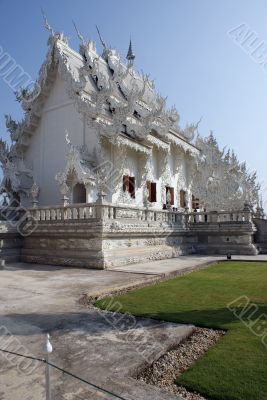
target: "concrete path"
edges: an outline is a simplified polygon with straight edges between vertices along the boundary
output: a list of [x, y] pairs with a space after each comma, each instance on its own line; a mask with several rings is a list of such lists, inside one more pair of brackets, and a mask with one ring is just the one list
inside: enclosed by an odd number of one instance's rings
[[[180, 257], [164, 260], [159, 260], [150, 262], [128, 265], [120, 267], [115, 267], [111, 269], [114, 271], [127, 272], [132, 273], [156, 275], [161, 275], [169, 277], [176, 276], [185, 272], [196, 270], [218, 261], [226, 261], [226, 256], [180, 256]], [[260, 255], [256, 256], [232, 256], [232, 261], [238, 260], [239, 261], [246, 261], [267, 262], [267, 255]]]
[[179, 257], [170, 259], [153, 261], [151, 262], [141, 263], [112, 268], [112, 271], [116, 271], [133, 273], [154, 275], [169, 276], [179, 275], [179, 273], [183, 273], [187, 271], [191, 271], [197, 269], [201, 267], [206, 266], [224, 258], [219, 256], [183, 256]]
[[[54, 351], [50, 358], [51, 362], [90, 382], [112, 391], [126, 399], [174, 400], [178, 397], [133, 380], [130, 376], [147, 362], [151, 362], [192, 332], [194, 328], [190, 326], [159, 322], [147, 319], [137, 319], [133, 317], [110, 313], [84, 307], [78, 301], [82, 293], [89, 293], [93, 296], [103, 292], [151, 281], [151, 275], [122, 273], [114, 271], [103, 271], [41, 266], [29, 264], [12, 264], [0, 273], [0, 348], [43, 358], [42, 349], [46, 331], [51, 334]], [[11, 358], [0, 352], [0, 400], [37, 400], [45, 399], [44, 384], [44, 366], [30, 360], [26, 361], [16, 357]], [[89, 385], [65, 375], [61, 372], [51, 370], [53, 393], [52, 399], [76, 400], [81, 399], [117, 399], [92, 389]]]
[[[134, 380], [131, 376], [147, 362], [151, 362], [192, 332], [193, 326], [165, 323], [112, 313], [102, 312], [96, 309], [83, 306], [79, 301], [83, 294], [92, 298], [108, 293], [141, 285], [145, 285], [167, 276], [175, 276], [192, 270], [201, 268], [215, 261], [225, 259], [224, 257], [178, 257], [180, 258], [122, 267], [106, 271], [67, 268], [29, 264], [11, 264], [0, 272], [0, 348], [43, 358], [42, 349], [46, 332], [51, 333], [54, 350], [49, 361], [86, 380], [110, 390], [128, 400], [174, 400], [178, 397]], [[0, 400], [40, 400], [45, 398], [44, 385], [44, 366], [29, 360], [27, 364], [20, 358], [8, 356], [0, 352]], [[51, 373], [52, 377], [52, 400], [80, 400], [117, 399], [92, 388], [88, 385], [53, 369]], [[267, 261], [267, 256], [233, 257], [233, 259], [260, 261]]]
[[261, 255], [253, 256], [244, 256], [240, 255], [234, 256], [232, 258], [233, 260], [244, 261], [250, 261], [263, 262], [267, 262], [267, 254], [259, 254]]

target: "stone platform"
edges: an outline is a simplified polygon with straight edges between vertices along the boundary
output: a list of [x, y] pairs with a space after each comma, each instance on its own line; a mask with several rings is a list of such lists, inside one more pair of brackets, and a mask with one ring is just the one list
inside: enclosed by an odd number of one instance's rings
[[[21, 261], [34, 263], [104, 269], [151, 261], [168, 259], [191, 254], [220, 255], [233, 254], [256, 255], [257, 249], [253, 241], [256, 230], [251, 213], [246, 211], [231, 213], [227, 212], [209, 213], [188, 213], [169, 210], [155, 210], [151, 208], [134, 207], [95, 203], [27, 209], [29, 227], [25, 224], [26, 235], [22, 238]], [[28, 234], [32, 226], [32, 232]]]

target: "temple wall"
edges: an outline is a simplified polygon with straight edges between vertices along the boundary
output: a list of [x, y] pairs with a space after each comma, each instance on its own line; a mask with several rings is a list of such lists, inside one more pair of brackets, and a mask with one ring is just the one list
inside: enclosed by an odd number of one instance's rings
[[[32, 136], [29, 146], [26, 151], [25, 156], [26, 165], [33, 169], [34, 179], [40, 189], [38, 201], [40, 206], [55, 204], [61, 204], [62, 200], [58, 184], [55, 180], [55, 175], [59, 172], [63, 172], [66, 164], [67, 143], [65, 138], [67, 130], [72, 144], [76, 146], [86, 145], [92, 155], [98, 143], [98, 138], [96, 133], [87, 123], [85, 119], [76, 109], [66, 90], [66, 83], [58, 75], [42, 110], [42, 117], [37, 129]], [[157, 201], [152, 204], [154, 208], [162, 209], [163, 204], [166, 204], [166, 197], [165, 186], [174, 187], [174, 202], [173, 207], [180, 207], [180, 190], [188, 191], [189, 209], [191, 205], [190, 183], [188, 179], [188, 163], [192, 163], [183, 152], [172, 146], [167, 158], [169, 177], [164, 176], [164, 171], [162, 167], [162, 161], [165, 156], [163, 151], [154, 147], [151, 154], [149, 178], [145, 178], [144, 169], [144, 154], [130, 148], [126, 148], [126, 155], [124, 159], [121, 148], [113, 150], [110, 144], [104, 153], [107, 161], [111, 162], [111, 167], [117, 176], [116, 183], [112, 186], [107, 199], [116, 204], [121, 202], [120, 196], [122, 191], [123, 175], [135, 176], [136, 182], [135, 205], [143, 206], [144, 190], [147, 180], [157, 183]], [[97, 189], [87, 186], [86, 202], [95, 202], [97, 198]], [[32, 204], [29, 196], [22, 199], [22, 204], [27, 207]]]
[[[0, 244], [1, 242], [0, 251], [0, 260], [4, 260], [6, 263], [11, 262], [16, 262], [20, 261], [22, 241], [22, 238], [20, 234], [20, 227], [19, 223], [15, 222], [11, 223], [10, 222], [0, 221]], [[0, 267], [1, 270], [1, 264]]]
[[26, 213], [19, 213], [17, 219], [7, 222], [2, 221], [0, 225], [1, 253], [0, 258], [9, 261], [22, 261], [43, 264], [65, 265], [100, 269], [160, 259], [166, 259], [188, 254], [221, 255], [233, 254], [246, 255], [257, 255], [257, 244], [253, 242], [256, 230], [251, 213], [242, 211], [233, 214], [224, 212], [218, 213], [182, 213], [169, 210], [155, 210], [150, 208], [140, 207], [115, 206], [111, 204], [98, 202], [97, 204], [71, 205], [28, 209]]
[[126, 175], [135, 177], [136, 186], [135, 197], [129, 204], [139, 206], [143, 206], [144, 195], [144, 191], [146, 187], [146, 182], [149, 181], [156, 183], [156, 202], [151, 203], [151, 207], [157, 209], [161, 209], [166, 202], [166, 186], [170, 187], [174, 189], [174, 202], [173, 207], [180, 208], [180, 190], [184, 190], [188, 193], [189, 209], [191, 209], [191, 191], [189, 165], [192, 161], [182, 152], [172, 152], [167, 155], [167, 164], [168, 176], [166, 176], [163, 166], [163, 160], [165, 156], [164, 152], [154, 147], [151, 154], [151, 158], [148, 160], [149, 168], [145, 171], [146, 157], [141, 153], [127, 148], [123, 157], [120, 148], [114, 150], [115, 155], [113, 154], [111, 158], [112, 164], [117, 177], [117, 184], [114, 188], [114, 192], [111, 198], [107, 197], [108, 201], [111, 201], [115, 204], [122, 203], [121, 195], [123, 179], [123, 175]]
[[267, 254], [267, 220], [258, 218], [253, 219], [253, 221], [257, 229], [257, 231], [255, 235], [255, 241], [257, 245], [258, 249], [261, 254]]
[[[70, 100], [65, 89], [65, 83], [58, 77], [45, 103], [40, 124], [32, 136], [30, 144], [25, 155], [26, 164], [33, 167], [34, 177], [37, 184], [40, 188], [39, 202], [40, 206], [52, 204], [60, 204], [61, 200], [61, 196], [58, 185], [55, 180], [55, 176], [58, 172], [62, 172], [65, 168], [67, 147], [66, 138], [66, 129], [68, 132], [70, 141], [74, 145], [81, 146], [86, 142], [89, 150], [93, 151], [97, 141], [95, 133], [88, 127], [79, 114]], [[24, 206], [29, 206], [30, 199], [24, 198], [22, 202]]]
[[[22, 261], [45, 264], [66, 265], [82, 267], [103, 269], [130, 264], [177, 257], [181, 255], [197, 254], [212, 255], [224, 255], [231, 254], [256, 255], [257, 251], [252, 241], [253, 233], [249, 224], [242, 227], [231, 223], [223, 229], [217, 226], [215, 230], [214, 224], [207, 224], [204, 232], [199, 229], [186, 229], [181, 225], [163, 225], [156, 222], [125, 218], [126, 210], [121, 218], [116, 218], [116, 222], [103, 223], [99, 220], [93, 220], [88, 223], [73, 220], [66, 223], [58, 221], [50, 222], [42, 221], [36, 231], [31, 235], [23, 239], [22, 256]], [[132, 211], [128, 210], [129, 217]]]
[[[252, 221], [247, 220], [243, 222], [237, 221], [226, 222], [216, 221], [219, 216], [215, 213], [210, 213], [208, 217], [210, 221], [206, 222], [190, 222], [189, 227], [190, 231], [197, 234], [197, 241], [195, 244], [195, 250], [196, 254], [211, 255], [225, 255], [229, 254], [234, 255], [234, 254], [241, 255], [257, 255], [258, 253], [256, 245], [254, 242], [254, 236], [256, 229]], [[195, 219], [197, 217], [192, 216], [191, 221]]]
[[[22, 256], [21, 261], [43, 264], [66, 265], [81, 267], [102, 269], [154, 260], [171, 258], [192, 252], [193, 244], [196, 240], [195, 235], [186, 235], [183, 216], [180, 215], [176, 222], [164, 223], [152, 220], [153, 212], [146, 220], [142, 218], [146, 215], [146, 210], [121, 208], [116, 208], [116, 218], [100, 218], [100, 214], [105, 210], [96, 206], [95, 211], [90, 220], [68, 220], [68, 222], [61, 220], [39, 221], [37, 228], [33, 233], [23, 239]], [[159, 217], [169, 219], [170, 214], [166, 211]]]

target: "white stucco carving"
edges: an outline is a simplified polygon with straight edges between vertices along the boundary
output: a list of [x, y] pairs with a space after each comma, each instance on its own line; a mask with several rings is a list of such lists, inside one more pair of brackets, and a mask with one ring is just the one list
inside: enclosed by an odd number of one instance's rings
[[[134, 55], [130, 52], [127, 65], [123, 63], [115, 50], [108, 47], [102, 37], [103, 55], [98, 55], [94, 41], [87, 41], [75, 26], [80, 42], [79, 53], [70, 48], [64, 34], [55, 33], [44, 16], [46, 27], [50, 33], [48, 53], [40, 71], [35, 87], [31, 93], [24, 90], [17, 94], [17, 98], [25, 112], [25, 118], [20, 122], [13, 121], [10, 116], [6, 116], [6, 125], [12, 139], [12, 146], [8, 148], [1, 144], [1, 162], [4, 172], [4, 182], [10, 182], [13, 191], [22, 192], [29, 196], [33, 182], [33, 175], [40, 190], [39, 203], [58, 202], [57, 191], [66, 197], [70, 196], [74, 184], [79, 183], [85, 185], [87, 196], [87, 201], [96, 199], [97, 193], [106, 192], [110, 202], [143, 205], [147, 200], [146, 186], [148, 181], [156, 183], [156, 200], [153, 206], [159, 208], [166, 204], [166, 186], [174, 188], [174, 207], [180, 207], [180, 190], [185, 190], [187, 197], [187, 205], [190, 209], [192, 194], [199, 198], [202, 206], [211, 209], [239, 208], [245, 202], [254, 206], [259, 189], [255, 175], [249, 174], [244, 164], [240, 164], [233, 155], [221, 153], [213, 140], [199, 138], [193, 143], [200, 123], [188, 123], [183, 129], [180, 125], [180, 116], [176, 108], [166, 109], [166, 99], [156, 93], [154, 82], [146, 75], [138, 73], [133, 68]], [[122, 175], [127, 175], [136, 177], [135, 199], [122, 189]], [[108, 170], [114, 170], [118, 178], [111, 181]], [[67, 146], [64, 138], [66, 129], [70, 130]], [[29, 166], [33, 163], [33, 171]]]
[[260, 187], [257, 181], [256, 174], [248, 171], [245, 163], [240, 163], [234, 153], [229, 151], [220, 150], [212, 132], [209, 137], [204, 139], [198, 136], [197, 145], [203, 153], [199, 160], [198, 165], [194, 172], [193, 179], [193, 186], [194, 194], [200, 199], [203, 206], [209, 210], [237, 210], [242, 208], [246, 202], [252, 207], [257, 204], [258, 194]]

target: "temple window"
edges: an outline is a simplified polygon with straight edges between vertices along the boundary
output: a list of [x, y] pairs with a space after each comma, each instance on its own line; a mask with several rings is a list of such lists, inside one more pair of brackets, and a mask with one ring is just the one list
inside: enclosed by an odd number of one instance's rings
[[127, 175], [124, 175], [123, 178], [123, 190], [124, 192], [128, 192], [132, 198], [135, 198], [135, 177], [131, 177]]
[[192, 209], [194, 210], [198, 210], [200, 208], [199, 199], [197, 198], [193, 195], [192, 196]]
[[78, 183], [73, 187], [72, 196], [72, 200], [74, 204], [81, 203], [86, 203], [86, 189], [84, 185], [80, 183]]
[[181, 208], [185, 208], [186, 206], [186, 192], [184, 190], [180, 190], [180, 206]]
[[149, 202], [157, 202], [157, 195], [156, 188], [156, 184], [157, 183], [148, 181], [147, 184], [147, 188], [149, 193], [148, 198]]
[[[169, 191], [170, 194], [170, 205], [174, 205], [174, 189], [175, 188], [166, 186], [166, 201], [168, 197], [167, 195]], [[167, 201], [166, 202], [167, 204]]]

